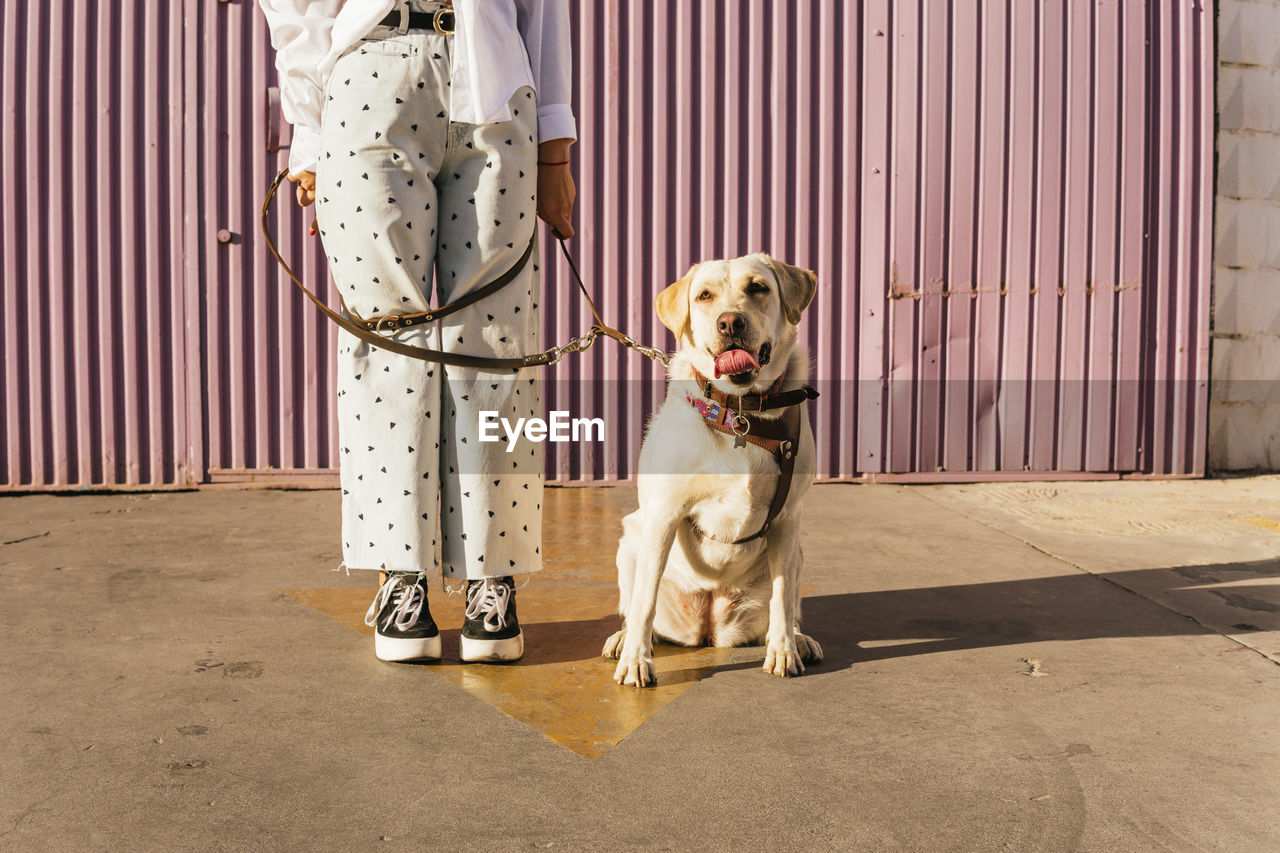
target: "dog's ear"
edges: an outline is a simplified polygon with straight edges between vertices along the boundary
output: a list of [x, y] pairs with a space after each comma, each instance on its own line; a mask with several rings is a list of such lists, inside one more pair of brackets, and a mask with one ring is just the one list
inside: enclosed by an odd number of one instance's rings
[[690, 312], [688, 302], [688, 293], [697, 265], [695, 264], [683, 277], [663, 290], [655, 299], [655, 307], [658, 318], [675, 335], [677, 343], [688, 334], [690, 325]]
[[781, 303], [787, 320], [791, 325], [797, 325], [803, 312], [812, 300], [816, 289], [816, 274], [811, 270], [800, 268], [766, 256], [767, 260], [779, 283]]

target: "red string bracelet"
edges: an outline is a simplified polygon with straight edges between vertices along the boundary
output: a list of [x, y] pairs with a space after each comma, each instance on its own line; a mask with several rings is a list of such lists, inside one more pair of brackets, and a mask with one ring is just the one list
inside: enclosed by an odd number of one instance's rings
[[565, 161], [551, 162], [542, 161], [538, 161], [538, 165], [555, 166], [564, 165], [568, 165], [570, 161], [566, 160]]

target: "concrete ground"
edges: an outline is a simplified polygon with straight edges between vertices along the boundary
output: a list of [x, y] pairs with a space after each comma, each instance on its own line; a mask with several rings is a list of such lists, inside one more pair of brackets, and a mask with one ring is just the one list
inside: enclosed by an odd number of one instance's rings
[[[909, 487], [825, 485], [809, 495], [806, 519], [806, 629], [823, 643], [827, 660], [792, 681], [760, 673], [761, 649], [659, 651], [660, 687], [646, 693], [614, 686], [599, 646], [614, 627], [612, 561], [620, 516], [635, 505], [631, 488], [549, 490], [545, 573], [518, 594], [530, 652], [518, 666], [380, 664], [360, 621], [374, 579], [338, 573], [336, 492], [232, 492], [0, 497], [0, 850], [287, 850], [1280, 850], [1280, 478], [1238, 480]], [[431, 604], [454, 654], [461, 600], [433, 590]]]

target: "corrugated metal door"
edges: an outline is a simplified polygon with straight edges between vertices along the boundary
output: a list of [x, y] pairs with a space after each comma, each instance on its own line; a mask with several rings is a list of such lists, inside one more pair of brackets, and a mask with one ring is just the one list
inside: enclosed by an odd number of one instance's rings
[[190, 34], [183, 19], [191, 3], [121, 2], [64, 5], [5, 1], [0, 7], [0, 266], [3, 275], [0, 326], [0, 488], [100, 488], [185, 486], [199, 481], [199, 398], [189, 395], [191, 370], [199, 375], [199, 311], [191, 288], [199, 273], [187, 248], [196, 217], [186, 215], [195, 174], [190, 143], [197, 128], [187, 117], [193, 68], [187, 60]]
[[858, 156], [856, 262], [837, 265], [847, 278], [859, 275], [858, 401], [841, 416], [858, 412], [856, 459], [837, 461], [838, 471], [918, 472], [922, 480], [957, 472], [1140, 472], [1162, 476], [1203, 473], [1206, 413], [1213, 110], [1213, 9], [1197, 2], [909, 3], [883, 1], [864, 3], [856, 37], [862, 47], [856, 132]]
[[[763, 0], [662, 0], [629, 3], [574, 0], [581, 234], [573, 249], [608, 318], [643, 340], [670, 343], [652, 312], [652, 296], [696, 260], [761, 250], [819, 271], [821, 288], [803, 327], [823, 396], [814, 406], [822, 476], [963, 476], [1200, 475], [1204, 462], [1213, 112], [1213, 6], [1152, 0], [771, 2]], [[273, 267], [256, 233], [257, 206], [271, 174], [286, 162], [267, 30], [254, 4], [186, 1], [179, 5], [116, 4], [64, 43], [43, 38], [39, 6], [5, 4], [3, 105], [4, 199], [4, 482], [46, 484], [274, 480], [333, 482], [332, 332]], [[606, 480], [631, 477], [644, 420], [663, 394], [654, 366], [607, 343], [554, 369], [549, 405], [609, 422], [608, 444], [553, 446], [547, 460], [556, 480]], [[544, 240], [546, 342], [563, 341], [589, 324], [563, 265]], [[325, 279], [319, 242], [302, 236], [308, 220], [283, 198], [273, 226], [308, 281]], [[87, 184], [54, 172], [64, 152], [90, 152]], [[24, 118], [51, 93], [66, 94], [34, 126]], [[76, 349], [52, 347], [81, 330]]]
[[[761, 250], [819, 271], [820, 289], [804, 326], [823, 396], [814, 406], [822, 476], [936, 480], [1080, 474], [1201, 475], [1204, 468], [1213, 133], [1213, 12], [1211, 3], [1108, 0], [1063, 2], [900, 0], [786, 3], [705, 1], [577, 4], [580, 77], [581, 260], [612, 316], [649, 341], [668, 339], [652, 313], [652, 295], [697, 260]], [[555, 457], [560, 478], [612, 478], [630, 475], [645, 417], [662, 391], [651, 365], [613, 348], [562, 368], [561, 375], [606, 383], [565, 385], [559, 399], [574, 409], [604, 411], [618, 438], [603, 455], [568, 446]], [[550, 338], [561, 341], [586, 323], [572, 295], [558, 302]], [[560, 264], [549, 260], [558, 295], [573, 292]]]
[[[202, 339], [206, 369], [204, 438], [209, 482], [264, 481], [332, 484], [336, 457], [333, 358], [336, 329], [300, 294], [271, 258], [257, 224], [264, 191], [279, 169], [287, 166], [289, 126], [282, 119], [275, 87], [274, 55], [266, 25], [255, 0], [237, 3], [200, 3], [197, 25], [201, 38], [201, 163]], [[271, 226], [282, 250], [301, 277], [332, 304], [337, 304], [319, 239], [305, 235], [314, 213], [298, 209], [286, 184], [274, 209]]]

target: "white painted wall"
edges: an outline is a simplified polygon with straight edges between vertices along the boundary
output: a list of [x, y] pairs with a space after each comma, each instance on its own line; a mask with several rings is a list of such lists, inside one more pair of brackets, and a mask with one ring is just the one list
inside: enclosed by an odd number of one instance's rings
[[1280, 0], [1218, 0], [1218, 147], [1208, 458], [1208, 470], [1280, 470]]

